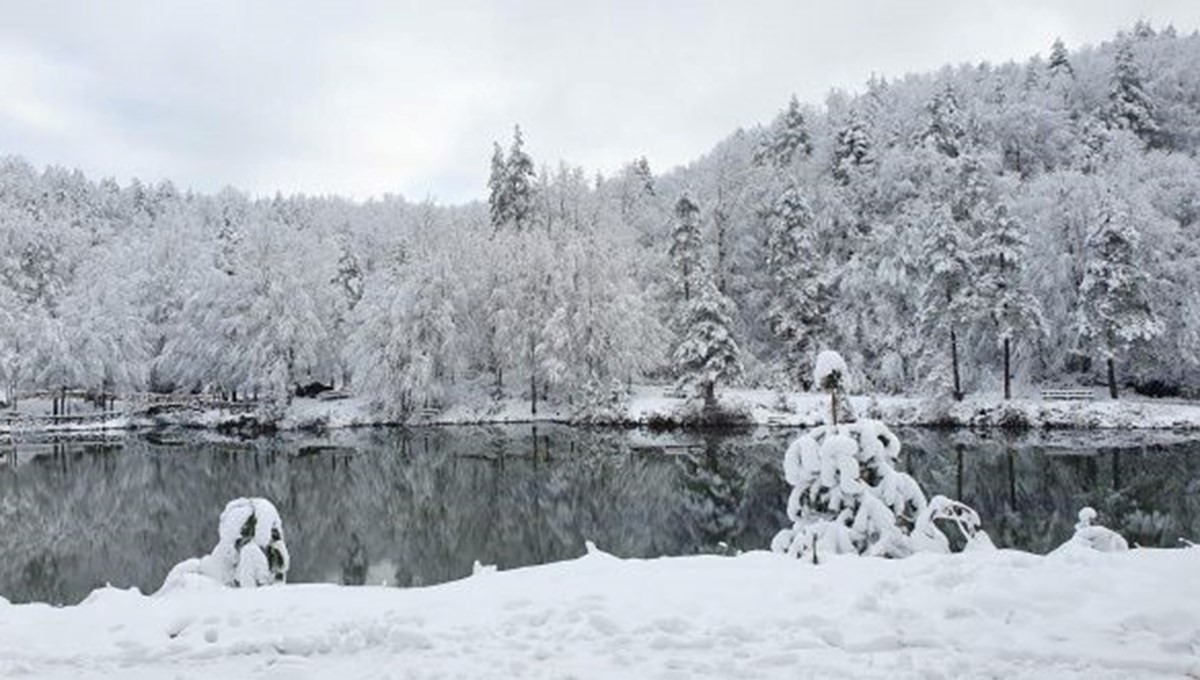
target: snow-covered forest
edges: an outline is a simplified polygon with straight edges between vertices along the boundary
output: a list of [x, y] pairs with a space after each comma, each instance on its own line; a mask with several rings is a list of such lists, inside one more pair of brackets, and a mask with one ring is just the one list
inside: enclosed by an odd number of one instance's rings
[[1011, 362], [1012, 390], [1054, 382], [1104, 383], [1108, 378], [1155, 393], [1200, 393], [1200, 37], [1139, 25], [1099, 46], [1067, 50], [1060, 41], [1024, 63], [964, 65], [893, 81], [873, 79], [856, 95], [834, 92], [820, 106], [785, 100], [775, 120], [734, 133], [687, 167], [657, 173], [641, 158], [609, 177], [531, 157], [518, 128], [492, 149], [488, 201], [452, 207], [391, 197], [364, 202], [308, 195], [254, 199], [231, 188], [211, 196], [179, 191], [170, 182], [118, 184], [54, 166], [40, 172], [18, 157], [0, 162], [0, 378], [8, 395], [64, 387], [101, 391], [197, 391], [279, 398], [312, 381], [352, 388], [397, 415], [429, 406], [504, 394], [539, 400], [600, 403], [629, 382], [681, 382], [707, 396], [722, 384], [803, 388], [817, 350], [834, 346], [845, 354], [863, 390], [935, 394], [1007, 390], [1004, 366]]

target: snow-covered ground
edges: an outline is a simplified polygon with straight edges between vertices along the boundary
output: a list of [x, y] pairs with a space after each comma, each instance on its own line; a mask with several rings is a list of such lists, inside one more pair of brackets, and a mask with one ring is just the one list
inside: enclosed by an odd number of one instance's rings
[[839, 557], [815, 566], [771, 553], [624, 561], [597, 551], [577, 560], [503, 572], [484, 571], [461, 581], [420, 589], [293, 585], [246, 590], [207, 588], [149, 596], [103, 588], [76, 607], [0, 604], [0, 674], [6, 677], [97, 678], [626, 678], [1167, 678], [1200, 677], [1200, 549], [1100, 553], [1082, 549], [1044, 557], [1011, 551], [918, 556], [903, 560]]
[[[931, 425], [964, 427], [1025, 426], [1034, 428], [1200, 430], [1200, 402], [1149, 399], [1130, 396], [1115, 401], [1098, 396], [1088, 401], [1064, 401], [1021, 398], [1005, 401], [994, 395], [968, 396], [963, 402], [907, 396], [849, 396], [849, 400], [856, 414], [879, 419], [894, 427]], [[325, 429], [395, 424], [394, 420], [376, 413], [367, 398], [354, 397], [332, 400], [295, 398], [281, 414], [267, 416], [242, 403], [229, 408], [205, 406], [178, 408], [151, 415], [144, 406], [117, 401], [115, 413], [86, 415], [79, 421], [54, 422], [45, 418], [50, 406], [47, 400], [22, 400], [18, 412], [0, 411], [0, 434], [47, 431], [67, 433], [173, 425], [203, 428], [245, 425], [247, 421], [268, 422], [282, 430]], [[721, 392], [721, 404], [736, 418], [757, 426], [810, 427], [823, 424], [830, 398], [822, 393], [786, 393], [763, 389], [729, 389]], [[537, 415], [532, 413], [527, 398], [463, 400], [444, 409], [418, 412], [410, 422], [417, 424], [457, 424], [551, 422], [580, 422], [581, 414], [569, 404], [539, 403]], [[686, 421], [689, 408], [696, 406], [662, 386], [639, 385], [611, 412], [585, 418], [591, 424], [668, 426]]]

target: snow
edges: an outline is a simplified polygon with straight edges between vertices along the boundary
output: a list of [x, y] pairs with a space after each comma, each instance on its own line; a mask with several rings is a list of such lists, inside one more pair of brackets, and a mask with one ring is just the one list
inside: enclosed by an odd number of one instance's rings
[[814, 385], [824, 386], [827, 380], [833, 378], [840, 385], [844, 386], [844, 382], [848, 374], [847, 365], [839, 353], [829, 350], [824, 350], [819, 353], [816, 360], [814, 370]]
[[1007, 550], [892, 560], [834, 557], [816, 566], [762, 551], [731, 557], [707, 556], [625, 561], [596, 550], [577, 560], [509, 571], [484, 570], [462, 581], [416, 589], [297, 584], [257, 589], [181, 589], [156, 597], [103, 587], [77, 607], [0, 604], [0, 675], [45, 678], [358, 678], [362, 677], [583, 678], [1010, 678], [1103, 679], [1195, 677], [1200, 671], [1200, 581], [1194, 577], [1200, 554], [1195, 549], [1141, 550], [1113, 553], [1077, 551], [1043, 557]]
[[[218, 525], [218, 542], [209, 555], [183, 561], [172, 568], [159, 592], [167, 592], [183, 588], [204, 588], [206, 580], [213, 584], [251, 588], [284, 582], [290, 563], [290, 557], [285, 544], [282, 523], [278, 511], [269, 500], [262, 498], [240, 498], [230, 501], [220, 515]], [[272, 565], [268, 555], [276, 555], [277, 563]]]
[[[986, 428], [1015, 423], [1045, 430], [1046, 438], [1069, 437], [1071, 429], [1148, 430], [1200, 430], [1200, 402], [1124, 397], [1119, 400], [1058, 401], [1022, 396], [1006, 401], [994, 394], [969, 395], [962, 401], [895, 395], [853, 395], [845, 397], [854, 413], [897, 426], [951, 426]], [[26, 411], [26, 401], [21, 402], [18, 420], [0, 419], [0, 436], [30, 436], [45, 432], [80, 435], [169, 426], [216, 429], [235, 426], [258, 414], [242, 403], [229, 408], [193, 406], [151, 416], [136, 404], [117, 401], [117, 412], [103, 419], [53, 424], [34, 419], [41, 413], [42, 403], [29, 406], [37, 412]], [[772, 427], [806, 428], [824, 425], [828, 419], [829, 395], [823, 392], [801, 392], [729, 387], [718, 392], [723, 409], [744, 416], [748, 424]], [[443, 409], [417, 412], [408, 424], [439, 425], [546, 422], [573, 423], [581, 417], [570, 404], [539, 402], [537, 415], [531, 413], [528, 398], [462, 400]], [[366, 397], [354, 396], [336, 400], [294, 398], [279, 418], [270, 422], [280, 430], [321, 430], [399, 424], [395, 417], [374, 411]], [[658, 385], [633, 385], [625, 401], [610, 412], [585, 418], [587, 424], [675, 426], [686, 421], [687, 399], [669, 387]]]

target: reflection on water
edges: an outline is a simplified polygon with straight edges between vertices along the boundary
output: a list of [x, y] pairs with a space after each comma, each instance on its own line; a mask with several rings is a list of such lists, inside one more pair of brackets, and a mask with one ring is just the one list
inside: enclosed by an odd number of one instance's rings
[[[22, 444], [0, 469], [0, 595], [16, 602], [73, 603], [104, 583], [153, 591], [174, 562], [209, 551], [216, 538], [216, 517], [230, 497], [264, 495], [280, 507], [293, 560], [289, 580], [410, 585], [432, 584], [468, 575], [475, 560], [510, 568], [579, 556], [587, 539], [618, 556], [643, 557], [764, 548], [785, 521], [780, 459], [793, 432], [681, 433], [656, 440], [634, 431], [525, 426], [363, 430], [320, 439], [265, 438], [239, 444], [137, 437], [106, 444]], [[1112, 439], [1099, 432], [1053, 448], [1026, 440], [949, 431], [905, 430], [903, 464], [929, 492], [956, 496], [977, 508], [997, 545], [1046, 552], [1067, 538], [1081, 505], [1097, 507], [1103, 521], [1139, 545], [1165, 545], [1200, 536], [1200, 445], [1190, 442], [1151, 446], [1133, 439], [1114, 448], [1095, 445]]]

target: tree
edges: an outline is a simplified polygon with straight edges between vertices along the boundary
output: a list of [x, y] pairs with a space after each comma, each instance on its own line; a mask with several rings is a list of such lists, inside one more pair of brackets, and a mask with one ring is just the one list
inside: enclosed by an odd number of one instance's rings
[[535, 185], [536, 175], [533, 161], [523, 148], [524, 143], [519, 125], [514, 127], [513, 138], [505, 165], [505, 175], [506, 197], [509, 208], [509, 217], [514, 227], [518, 231], [531, 226], [535, 205]]
[[1127, 39], [1118, 41], [1114, 55], [1113, 70], [1106, 120], [1110, 128], [1128, 130], [1132, 132], [1148, 146], [1156, 146], [1161, 130], [1156, 118], [1155, 108], [1145, 89], [1140, 68], [1136, 61], [1131, 42]]
[[834, 179], [844, 185], [850, 184], [852, 171], [870, 166], [874, 163], [873, 152], [873, 144], [867, 122], [857, 109], [852, 108], [841, 128], [836, 132], [831, 173]]
[[959, 358], [959, 345], [958, 328], [962, 321], [963, 312], [960, 297], [970, 277], [970, 256], [962, 226], [954, 220], [950, 206], [943, 204], [936, 206], [928, 206], [920, 218], [923, 236], [921, 249], [929, 275], [922, 290], [921, 306], [924, 325], [937, 334], [949, 337], [952, 381], [952, 393], [955, 399], [962, 400], [963, 394]]
[[797, 99], [793, 94], [786, 109], [780, 113], [760, 139], [752, 161], [757, 165], [768, 165], [777, 169], [789, 166], [798, 153], [806, 158], [812, 152], [811, 144], [806, 122]]
[[789, 183], [771, 213], [768, 240], [767, 267], [772, 285], [766, 313], [772, 330], [784, 346], [786, 365], [795, 383], [806, 387], [811, 373], [811, 357], [821, 318], [819, 261], [814, 240], [814, 217], [812, 211], [794, 183]]
[[1055, 39], [1052, 45], [1047, 65], [1047, 69], [1053, 79], [1066, 77], [1073, 80], [1076, 74], [1070, 61], [1068, 52], [1061, 37]]
[[674, 210], [676, 219], [672, 233], [669, 255], [675, 271], [676, 283], [681, 292], [685, 303], [690, 301], [697, 286], [695, 279], [699, 275], [702, 253], [702, 238], [699, 223], [699, 209], [686, 191], [678, 200]]
[[488, 182], [489, 196], [488, 200], [490, 220], [494, 230], [499, 229], [510, 220], [511, 209], [507, 181], [507, 167], [503, 151], [498, 142], [493, 142], [493, 151]]
[[[853, 554], [900, 558], [919, 552], [951, 552], [950, 540], [934, 522], [940, 520], [954, 523], [966, 543], [982, 547], [992, 546], [990, 539], [980, 528], [980, 518], [970, 507], [939, 495], [929, 500], [911, 475], [896, 469], [901, 446], [899, 440], [881, 421], [867, 420], [838, 425], [836, 417], [837, 407], [832, 406], [833, 419], [827, 424], [805, 433], [792, 442], [784, 456], [783, 465], [786, 482], [793, 487], [787, 502], [787, 515], [793, 526], [783, 529], [772, 539], [771, 550], [818, 563], [821, 554]], [[847, 367], [839, 354], [827, 350], [819, 356], [813, 380], [830, 391], [834, 401]]]
[[957, 95], [952, 85], [948, 81], [941, 90], [926, 105], [928, 120], [926, 128], [921, 139], [946, 157], [955, 159], [962, 153], [966, 135]]
[[1087, 244], [1088, 259], [1080, 289], [1081, 299], [1078, 322], [1079, 336], [1086, 342], [1095, 346], [1106, 359], [1108, 385], [1111, 398], [1116, 399], [1118, 395], [1114, 364], [1115, 357], [1128, 351], [1133, 343], [1152, 339], [1163, 332], [1163, 326], [1154, 313], [1146, 294], [1148, 279], [1145, 268], [1137, 257], [1139, 235], [1122, 203], [1110, 196], [1105, 205], [1098, 228], [1089, 236]]
[[705, 409], [710, 412], [716, 409], [716, 387], [719, 382], [727, 382], [741, 374], [740, 349], [731, 332], [732, 320], [735, 309], [732, 302], [717, 290], [714, 284], [706, 276], [702, 281], [697, 294], [684, 308], [682, 339], [674, 353], [675, 364], [681, 375], [681, 387], [690, 388], [704, 399]]
[[1022, 333], [1030, 331], [1040, 331], [1044, 324], [1038, 300], [1026, 289], [1022, 274], [1028, 242], [1019, 222], [1009, 214], [1007, 206], [1002, 202], [992, 202], [983, 207], [976, 219], [978, 234], [972, 246], [970, 259], [975, 275], [971, 290], [972, 299], [970, 303], [978, 318], [990, 321], [995, 327], [1003, 352], [1003, 387], [1005, 399], [1011, 399], [1011, 361], [1012, 341]]

